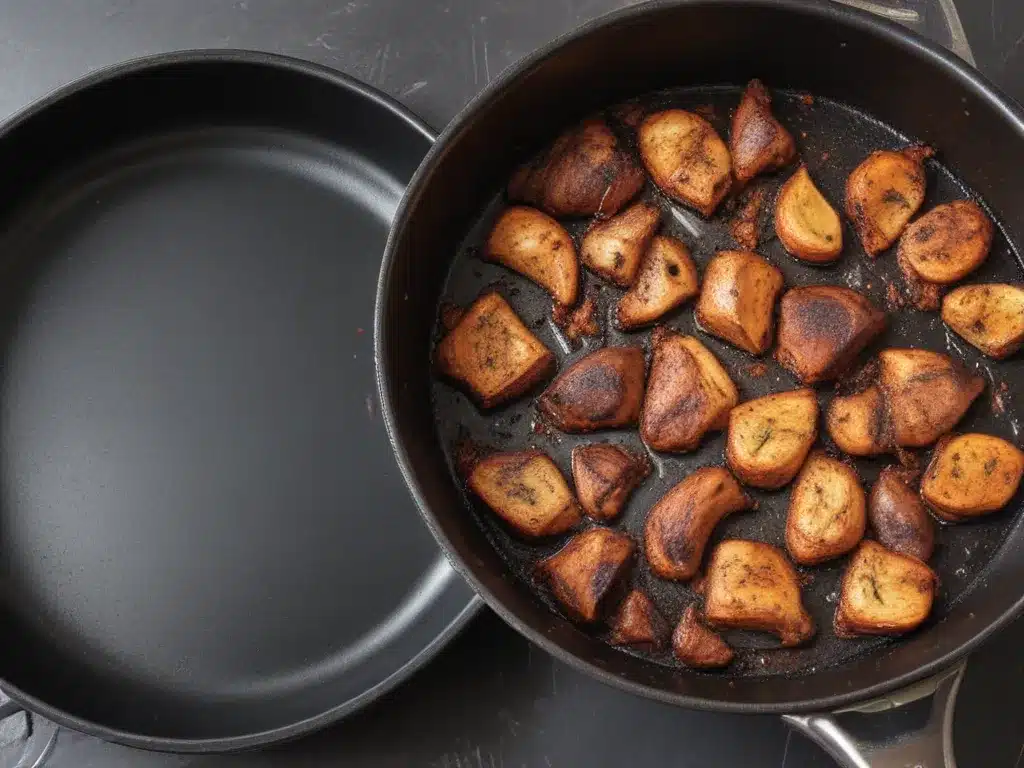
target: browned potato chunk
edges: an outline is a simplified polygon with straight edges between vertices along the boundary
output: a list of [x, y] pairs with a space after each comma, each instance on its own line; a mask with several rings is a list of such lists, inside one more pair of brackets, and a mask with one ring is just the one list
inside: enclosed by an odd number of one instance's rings
[[923, 161], [934, 153], [930, 147], [913, 146], [900, 151], [876, 151], [869, 155], [851, 174], [846, 183], [845, 200], [846, 215], [850, 218], [866, 253], [875, 257], [893, 244], [924, 201], [926, 181]]
[[729, 224], [730, 233], [740, 248], [747, 250], [754, 250], [758, 245], [760, 230], [760, 215], [767, 191], [763, 185], [745, 190], [742, 196], [740, 206]]
[[893, 552], [918, 558], [926, 562], [933, 552], [935, 536], [934, 525], [922, 501], [912, 486], [916, 474], [897, 467], [886, 467], [881, 472], [871, 492], [868, 511], [869, 520], [879, 542]]
[[852, 550], [862, 540], [866, 526], [865, 494], [855, 471], [847, 464], [816, 450], [807, 461], [794, 486], [788, 511], [786, 531], [786, 547], [794, 561], [803, 565], [813, 565], [838, 557]]
[[734, 652], [719, 635], [704, 625], [699, 619], [696, 604], [691, 604], [686, 609], [673, 634], [673, 650], [675, 657], [688, 666], [703, 669], [721, 668], [727, 666], [734, 658]]
[[712, 627], [749, 629], [774, 633], [785, 647], [797, 646], [813, 637], [815, 631], [812, 619], [802, 604], [799, 579], [795, 569], [781, 550], [767, 543], [744, 540], [724, 540], [713, 550], [705, 582], [705, 616]]
[[1005, 440], [986, 434], [968, 433], [948, 437], [938, 444], [921, 484], [921, 496], [940, 518], [953, 522], [978, 517], [1001, 509], [1014, 497], [1024, 471], [1024, 452]]
[[655, 236], [642, 261], [636, 281], [620, 300], [617, 307], [617, 318], [620, 327], [627, 330], [650, 324], [696, 295], [699, 290], [698, 274], [686, 245], [673, 237]]
[[572, 452], [571, 465], [577, 496], [584, 511], [591, 517], [598, 520], [611, 520], [618, 517], [630, 495], [650, 473], [650, 464], [646, 457], [637, 455], [621, 446], [609, 443], [596, 443], [587, 445], [577, 445]]
[[633, 284], [643, 256], [659, 225], [661, 210], [657, 206], [639, 201], [607, 221], [595, 223], [584, 235], [581, 247], [581, 259], [588, 268], [619, 286], [625, 288]]
[[730, 467], [743, 484], [764, 489], [777, 489], [790, 482], [797, 474], [817, 436], [818, 402], [814, 391], [809, 388], [768, 395], [742, 403], [730, 412], [726, 456]]
[[539, 574], [549, 585], [555, 597], [563, 606], [571, 617], [584, 622], [593, 622], [600, 618], [601, 604], [631, 566], [635, 546], [632, 540], [624, 533], [606, 527], [593, 527], [575, 536], [558, 552], [539, 564]]
[[630, 426], [636, 424], [639, 417], [644, 396], [645, 364], [643, 350], [638, 347], [606, 347], [593, 352], [579, 360], [558, 376], [538, 399], [538, 406], [556, 428], [565, 432], [588, 432], [606, 428]]
[[696, 307], [697, 320], [705, 330], [754, 355], [762, 354], [771, 345], [774, 304], [783, 286], [783, 274], [758, 254], [750, 251], [724, 251], [716, 254], [706, 268], [703, 285]]
[[789, 132], [776, 120], [771, 111], [771, 97], [760, 81], [755, 79], [748, 83], [732, 121], [729, 146], [736, 180], [742, 185], [761, 172], [775, 170], [791, 162], [796, 154], [795, 142]]
[[826, 413], [826, 424], [830, 437], [841, 450], [854, 456], [867, 456], [887, 452], [895, 448], [889, 416], [888, 403], [881, 389], [873, 383], [861, 392], [846, 396], [836, 397], [830, 404]]
[[739, 400], [738, 390], [723, 367], [710, 351], [694, 337], [685, 336], [659, 327], [652, 336], [653, 353], [649, 380], [641, 417], [640, 432], [645, 443], [655, 451], [682, 452], [694, 450], [708, 431], [724, 429], [727, 425], [729, 413]]
[[790, 289], [781, 297], [775, 358], [804, 384], [812, 384], [837, 378], [846, 372], [858, 355], [886, 326], [885, 314], [863, 295], [849, 288], [831, 285], [814, 285]]
[[948, 327], [986, 355], [997, 360], [1003, 359], [1017, 352], [1024, 341], [1024, 288], [1015, 285], [1001, 284], [966, 285], [955, 289], [946, 296], [942, 303], [942, 318]]
[[523, 202], [539, 207], [555, 217], [609, 216], [614, 214], [639, 193], [645, 181], [645, 175], [628, 150], [621, 145], [614, 133], [602, 119], [591, 118], [561, 134], [550, 147], [516, 171], [508, 185], [508, 196], [511, 201]]
[[876, 542], [866, 539], [853, 555], [843, 577], [839, 602], [835, 615], [834, 625], [836, 636], [846, 638], [861, 635], [900, 635], [917, 628], [930, 613], [938, 580], [932, 569], [916, 558], [892, 552]]
[[515, 206], [506, 209], [498, 218], [488, 237], [483, 250], [484, 258], [501, 264], [523, 275], [547, 290], [558, 303], [569, 306], [576, 302], [578, 290], [578, 267], [572, 238], [558, 222], [537, 209], [524, 206]]
[[661, 647], [667, 633], [667, 624], [647, 594], [634, 588], [627, 596], [620, 605], [610, 622], [611, 630], [609, 641], [614, 645], [627, 645], [652, 650]]
[[707, 541], [718, 522], [731, 513], [749, 508], [754, 504], [730, 473], [722, 467], [701, 467], [667, 492], [651, 510], [645, 523], [644, 536], [645, 553], [653, 573], [665, 579], [688, 580], [697, 573]]
[[575, 526], [581, 519], [580, 508], [558, 467], [546, 454], [538, 449], [495, 453], [478, 460], [469, 472], [467, 480], [469, 488], [478, 496], [501, 518], [523, 536], [538, 537], [560, 534]]
[[839, 216], [815, 185], [804, 165], [782, 186], [778, 196], [775, 209], [775, 229], [781, 243], [789, 254], [799, 259], [814, 263], [827, 263], [838, 259], [843, 249], [842, 226]]
[[478, 298], [440, 342], [434, 355], [438, 372], [466, 388], [482, 408], [489, 408], [512, 399], [525, 392], [547, 377], [555, 367], [555, 357], [534, 334], [525, 326], [505, 300], [497, 292], [488, 292]]
[[642, 160], [655, 184], [668, 196], [695, 209], [705, 216], [710, 216], [729, 191], [732, 179], [730, 156], [726, 145], [707, 121], [697, 114], [677, 109], [671, 109], [651, 114], [645, 118], [638, 129], [638, 143]]

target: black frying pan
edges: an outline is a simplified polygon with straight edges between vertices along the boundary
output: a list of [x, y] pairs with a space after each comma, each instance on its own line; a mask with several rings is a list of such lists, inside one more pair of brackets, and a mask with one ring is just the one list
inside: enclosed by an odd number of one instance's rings
[[[1014, 244], [1024, 233], [1024, 189], [1014, 173], [1024, 158], [1024, 118], [1020, 109], [961, 61], [901, 28], [840, 6], [784, 0], [712, 0], [651, 3], [609, 15], [558, 41], [504, 74], [450, 125], [415, 176], [395, 222], [381, 278], [376, 327], [379, 377], [387, 418], [406, 477], [430, 527], [458, 567], [489, 604], [517, 629], [567, 663], [629, 691], [684, 706], [733, 712], [813, 713], [857, 705], [948, 671], [989, 634], [1016, 615], [1021, 606], [1024, 559], [1019, 517], [1012, 509], [980, 525], [944, 531], [938, 566], [945, 583], [943, 598], [929, 626], [901, 642], [840, 643], [826, 632], [808, 651], [772, 654], [754, 646], [743, 651], [735, 674], [696, 674], [656, 659], [626, 655], [553, 613], [520, 574], [532, 556], [470, 510], [445, 458], [456, 430], [465, 429], [483, 442], [512, 444], [531, 439], [515, 429], [530, 406], [515, 406], [482, 419], [460, 396], [435, 384], [428, 369], [438, 301], [443, 297], [465, 300], [486, 283], [502, 277], [466, 254], [492, 214], [484, 202], [497, 198], [512, 169], [568, 124], [592, 111], [667, 88], [685, 89], [659, 98], [687, 106], [714, 101], [736, 103], [739, 85], [756, 76], [780, 92], [780, 110], [795, 130], [805, 129], [804, 156], [831, 178], [833, 200], [845, 173], [874, 146], [898, 145], [909, 137], [940, 147], [941, 159], [928, 171], [931, 204], [976, 192], [987, 204], [1004, 229], [989, 268], [993, 278], [1021, 280]], [[946, 343], [940, 323], [921, 318], [894, 328], [887, 340], [943, 349]], [[861, 253], [849, 245], [841, 269], [810, 279], [808, 270], [774, 257], [791, 282], [850, 282]], [[838, 569], [824, 569], [809, 590], [820, 627], [827, 627]], [[688, 232], [669, 222], [703, 259], [729, 240], [712, 225]], [[770, 514], [732, 520], [735, 533], [769, 540], [780, 533]], [[518, 281], [508, 292], [527, 320], [540, 320], [544, 309]], [[838, 756], [846, 754], [830, 722], [806, 717], [797, 723], [820, 736]], [[981, 403], [971, 415], [979, 429], [1014, 435], [1011, 411], [998, 424]], [[751, 384], [735, 354], [730, 361], [749, 395], [793, 386], [773, 381]], [[882, 260], [860, 278], [882, 294], [893, 266]], [[993, 375], [1012, 384], [1022, 367], [1013, 361]], [[822, 103], [801, 114], [798, 92], [812, 92]], [[689, 463], [668, 461], [666, 474], [679, 480]], [[722, 460], [712, 446], [701, 451], [704, 462]], [[642, 521], [643, 510], [633, 509], [623, 525]], [[687, 308], [671, 324], [689, 329]], [[957, 679], [947, 675], [942, 689], [949, 694]], [[672, 609], [672, 596], [658, 595], [659, 603]], [[786, 507], [776, 499], [776, 523]], [[924, 761], [941, 760], [941, 746]], [[568, 449], [545, 444], [558, 457]]]

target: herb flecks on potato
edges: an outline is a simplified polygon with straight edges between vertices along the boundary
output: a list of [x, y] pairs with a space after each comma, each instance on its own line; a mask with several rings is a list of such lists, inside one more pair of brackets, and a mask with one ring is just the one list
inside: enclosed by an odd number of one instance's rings
[[643, 257], [659, 225], [661, 210], [655, 205], [639, 201], [608, 220], [595, 222], [587, 231], [583, 238], [581, 246], [581, 259], [587, 268], [624, 289], [634, 284]]
[[666, 236], [655, 236], [642, 260], [635, 282], [619, 301], [616, 314], [619, 326], [626, 331], [651, 324], [699, 293], [699, 281], [696, 267], [685, 244], [675, 238]]
[[602, 348], [583, 357], [560, 374], [538, 398], [538, 408], [556, 428], [564, 432], [588, 432], [600, 429], [633, 426], [638, 421], [644, 396], [645, 363], [643, 351], [640, 347], [625, 346]]
[[794, 485], [787, 516], [786, 535], [787, 550], [795, 562], [804, 565], [812, 565], [836, 558], [852, 550], [862, 540], [866, 526], [866, 511], [865, 494], [855, 471], [847, 464], [818, 450], [809, 457]]
[[483, 250], [484, 258], [501, 264], [521, 274], [544, 288], [558, 303], [568, 307], [574, 305], [578, 296], [579, 271], [574, 244], [568, 232], [555, 220], [539, 210], [525, 206], [512, 206], [503, 211], [493, 226]]
[[792, 136], [772, 114], [770, 95], [762, 83], [756, 79], [748, 83], [732, 121], [729, 146], [736, 180], [741, 186], [760, 173], [779, 169], [792, 161], [796, 154], [795, 143]]
[[975, 433], [950, 435], [938, 445], [924, 475], [921, 486], [921, 496], [938, 516], [950, 522], [956, 522], [989, 514], [1006, 506], [1016, 493], [1024, 468], [1024, 452], [1006, 440], [990, 435]]
[[990, 358], [1002, 360], [1018, 351], [1024, 341], [1024, 288], [1018, 285], [1002, 284], [979, 284], [963, 286], [955, 289], [945, 296], [942, 303], [942, 319], [948, 327]]
[[640, 456], [621, 446], [610, 443], [594, 443], [575, 446], [572, 452], [571, 461], [573, 479], [580, 504], [588, 516], [598, 520], [613, 520], [619, 516], [630, 496], [649, 474], [651, 470], [647, 456]]
[[696, 317], [701, 326], [710, 333], [754, 355], [762, 354], [771, 346], [774, 304], [783, 287], [783, 274], [762, 257], [752, 251], [722, 251], [715, 255], [706, 268], [701, 292], [696, 307]]
[[686, 609], [680, 621], [673, 632], [672, 643], [674, 656], [686, 666], [701, 669], [713, 669], [728, 666], [734, 658], [734, 652], [723, 639], [700, 620], [696, 604], [691, 604]]
[[730, 412], [726, 452], [727, 462], [740, 481], [746, 485], [766, 489], [780, 488], [790, 482], [800, 469], [817, 436], [818, 405], [815, 391], [806, 388], [767, 395], [738, 405]]
[[842, 224], [838, 214], [814, 184], [805, 166], [801, 166], [782, 187], [777, 198], [774, 217], [776, 234], [787, 252], [798, 259], [812, 263], [829, 263], [839, 258], [843, 250]]
[[591, 624], [601, 617], [602, 604], [630, 568], [635, 548], [633, 541], [624, 533], [606, 527], [593, 527], [574, 536], [560, 551], [541, 562], [538, 567], [539, 575], [549, 586], [554, 596], [573, 619]]

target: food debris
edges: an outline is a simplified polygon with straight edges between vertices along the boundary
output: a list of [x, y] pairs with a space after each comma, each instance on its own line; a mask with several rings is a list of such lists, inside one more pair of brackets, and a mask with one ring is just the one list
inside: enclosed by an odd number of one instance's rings
[[890, 282], [887, 286], [886, 291], [886, 299], [887, 309], [894, 311], [902, 308], [905, 304], [904, 298], [898, 289], [895, 283]]
[[766, 375], [768, 369], [766, 364], [762, 362], [754, 362], [749, 365], [746, 370], [746, 374], [754, 378], [760, 378]]
[[744, 192], [740, 200], [739, 208], [729, 224], [730, 233], [736, 242], [744, 249], [753, 250], [757, 247], [759, 236], [759, 222], [760, 214], [766, 195], [766, 187], [760, 186]]
[[992, 414], [999, 415], [1005, 414], [1007, 410], [1006, 397], [1009, 388], [1005, 381], [992, 388], [991, 403]]
[[557, 303], [553, 306], [552, 315], [554, 322], [565, 331], [567, 337], [574, 343], [586, 336], [595, 336], [600, 332], [600, 328], [595, 318], [596, 310], [596, 302], [593, 295], [588, 295], [580, 305], [574, 309]]
[[810, 106], [814, 104], [815, 100], [813, 95], [808, 93], [801, 93], [799, 96], [801, 103], [807, 106]]

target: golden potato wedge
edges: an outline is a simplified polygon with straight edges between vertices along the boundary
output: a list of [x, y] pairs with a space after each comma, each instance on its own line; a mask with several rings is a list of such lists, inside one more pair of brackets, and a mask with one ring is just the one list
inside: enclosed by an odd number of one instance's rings
[[705, 270], [703, 285], [696, 307], [696, 319], [706, 331], [754, 355], [762, 354], [771, 346], [774, 304], [783, 287], [783, 275], [778, 269], [756, 253], [749, 251], [721, 251], [714, 256]]
[[558, 303], [571, 307], [577, 300], [579, 273], [574, 244], [569, 234], [558, 222], [538, 209], [525, 206], [513, 206], [504, 210], [495, 223], [481, 252], [485, 259], [499, 263], [521, 274], [547, 290]]
[[696, 267], [685, 244], [675, 238], [666, 236], [655, 236], [643, 258], [635, 282], [619, 301], [616, 314], [619, 326], [623, 329], [629, 330], [651, 324], [667, 313], [680, 306], [699, 292], [699, 281]]
[[640, 421], [641, 436], [647, 445], [656, 451], [685, 452], [694, 450], [708, 431], [724, 429], [727, 425], [729, 413], [739, 400], [738, 390], [719, 361], [699, 340], [659, 327], [652, 336], [653, 353], [649, 379]]
[[560, 374], [538, 398], [538, 408], [556, 428], [564, 432], [588, 432], [602, 429], [635, 425], [639, 418], [644, 396], [645, 363], [643, 350], [639, 347], [606, 347], [586, 355]]
[[930, 613], [938, 581], [932, 569], [916, 558], [892, 552], [877, 542], [865, 539], [851, 558], [843, 577], [834, 623], [835, 632], [838, 637], [847, 638], [863, 635], [897, 635], [906, 633], [918, 627]]
[[725, 667], [734, 659], [734, 652], [720, 636], [703, 624], [698, 615], [697, 605], [691, 603], [685, 610], [679, 623], [674, 630], [672, 639], [674, 656], [687, 666], [702, 669], [709, 669]]
[[866, 509], [865, 494], [855, 471], [847, 464], [816, 450], [808, 459], [794, 485], [787, 516], [786, 535], [787, 550], [794, 561], [803, 565], [812, 565], [836, 558], [852, 550], [863, 538], [866, 527]]
[[639, 193], [645, 182], [644, 172], [603, 119], [590, 118], [564, 132], [547, 149], [516, 171], [508, 185], [508, 198], [513, 202], [521, 202], [538, 207], [555, 217], [609, 216], [614, 214]]
[[755, 250], [758, 245], [760, 230], [760, 218], [761, 210], [767, 194], [765, 186], [757, 186], [744, 191], [737, 211], [729, 224], [730, 233], [740, 248], [747, 250]]
[[648, 650], [653, 650], [661, 647], [667, 634], [667, 624], [647, 594], [637, 589], [633, 589], [622, 602], [610, 622], [611, 632], [609, 638], [610, 643], [614, 645], [626, 645]]
[[830, 436], [840, 450], [854, 456], [869, 456], [887, 452], [895, 448], [889, 416], [889, 404], [882, 391], [875, 383], [860, 392], [834, 398], [826, 412], [826, 426]]
[[627, 534], [606, 527], [593, 527], [576, 535], [558, 552], [542, 561], [538, 567], [539, 576], [549, 585], [553, 594], [571, 617], [579, 621], [590, 623], [600, 619], [602, 603], [629, 569], [632, 563], [635, 546]]
[[438, 372], [466, 389], [481, 407], [489, 408], [508, 401], [527, 391], [546, 378], [555, 368], [555, 356], [522, 322], [501, 295], [495, 292], [488, 292], [481, 295], [460, 318], [452, 330], [443, 337], [435, 352], [435, 362]]
[[660, 208], [650, 203], [638, 202], [606, 221], [600, 221], [592, 225], [583, 237], [581, 247], [581, 260], [589, 269], [625, 289], [634, 283], [642, 259], [659, 225], [661, 214]]
[[805, 166], [801, 166], [783, 185], [777, 197], [774, 220], [776, 233], [783, 246], [789, 254], [801, 260], [813, 263], [829, 263], [839, 258], [843, 250], [842, 226], [839, 216], [815, 185]]
[[760, 81], [755, 79], [748, 83], [732, 121], [729, 146], [736, 181], [742, 185], [761, 172], [776, 170], [791, 162], [796, 154], [795, 143], [790, 133], [776, 120], [771, 111], [771, 97]]
[[942, 301], [942, 318], [948, 327], [986, 355], [994, 359], [1002, 360], [1018, 351], [1024, 341], [1024, 288], [1016, 285], [1002, 284], [979, 284], [959, 287], [950, 292]]
[[523, 536], [534, 538], [563, 533], [576, 525], [581, 519], [580, 507], [556, 464], [542, 450], [530, 450], [494, 453], [476, 461], [468, 473], [467, 486], [510, 526]]
[[642, 160], [653, 181], [667, 196], [693, 208], [705, 216], [710, 216], [729, 191], [732, 181], [732, 173], [729, 150], [710, 124], [701, 115], [677, 109], [672, 109], [649, 114], [638, 128], [638, 144]]
[[744, 485], [767, 489], [781, 488], [792, 480], [803, 464], [817, 436], [818, 405], [816, 393], [812, 389], [807, 388], [767, 395], [738, 405], [730, 412], [726, 451], [727, 464]]
[[948, 436], [938, 444], [922, 480], [921, 495], [924, 500], [939, 517], [950, 522], [956, 522], [985, 515], [1003, 508], [1015, 495], [1024, 471], [1024, 453], [1013, 444], [994, 436], [976, 433], [968, 433]]
[[787, 647], [797, 646], [809, 640], [815, 633], [813, 621], [802, 604], [799, 579], [795, 569], [782, 551], [767, 543], [744, 540], [728, 539], [719, 543], [712, 553], [705, 581], [705, 614], [708, 624], [717, 628], [736, 628], [772, 632]]
[[667, 492], [650, 511], [645, 524], [644, 533], [645, 554], [652, 571], [662, 578], [676, 580], [689, 580], [697, 573], [707, 541], [718, 522], [731, 513], [749, 508], [754, 504], [727, 469], [719, 467], [701, 467]]
[[610, 443], [594, 443], [574, 447], [571, 456], [571, 467], [578, 500], [586, 514], [597, 520], [611, 520], [618, 517], [632, 493], [650, 473], [651, 467], [647, 457], [635, 454], [622, 446]]
[[874, 151], [848, 177], [845, 192], [845, 209], [866, 253], [870, 256], [876, 256], [893, 244], [924, 201], [926, 186], [926, 178], [923, 161], [935, 153], [930, 147], [912, 146], [900, 151]]
[[837, 378], [846, 372], [863, 349], [884, 330], [886, 323], [885, 313], [864, 296], [850, 288], [832, 285], [813, 285], [791, 289], [782, 296], [779, 307], [776, 359], [804, 384], [812, 384]]
[[935, 533], [934, 524], [915, 488], [916, 474], [896, 466], [890, 466], [882, 470], [871, 491], [868, 508], [868, 518], [879, 542], [888, 549], [894, 552], [927, 561], [934, 550]]

